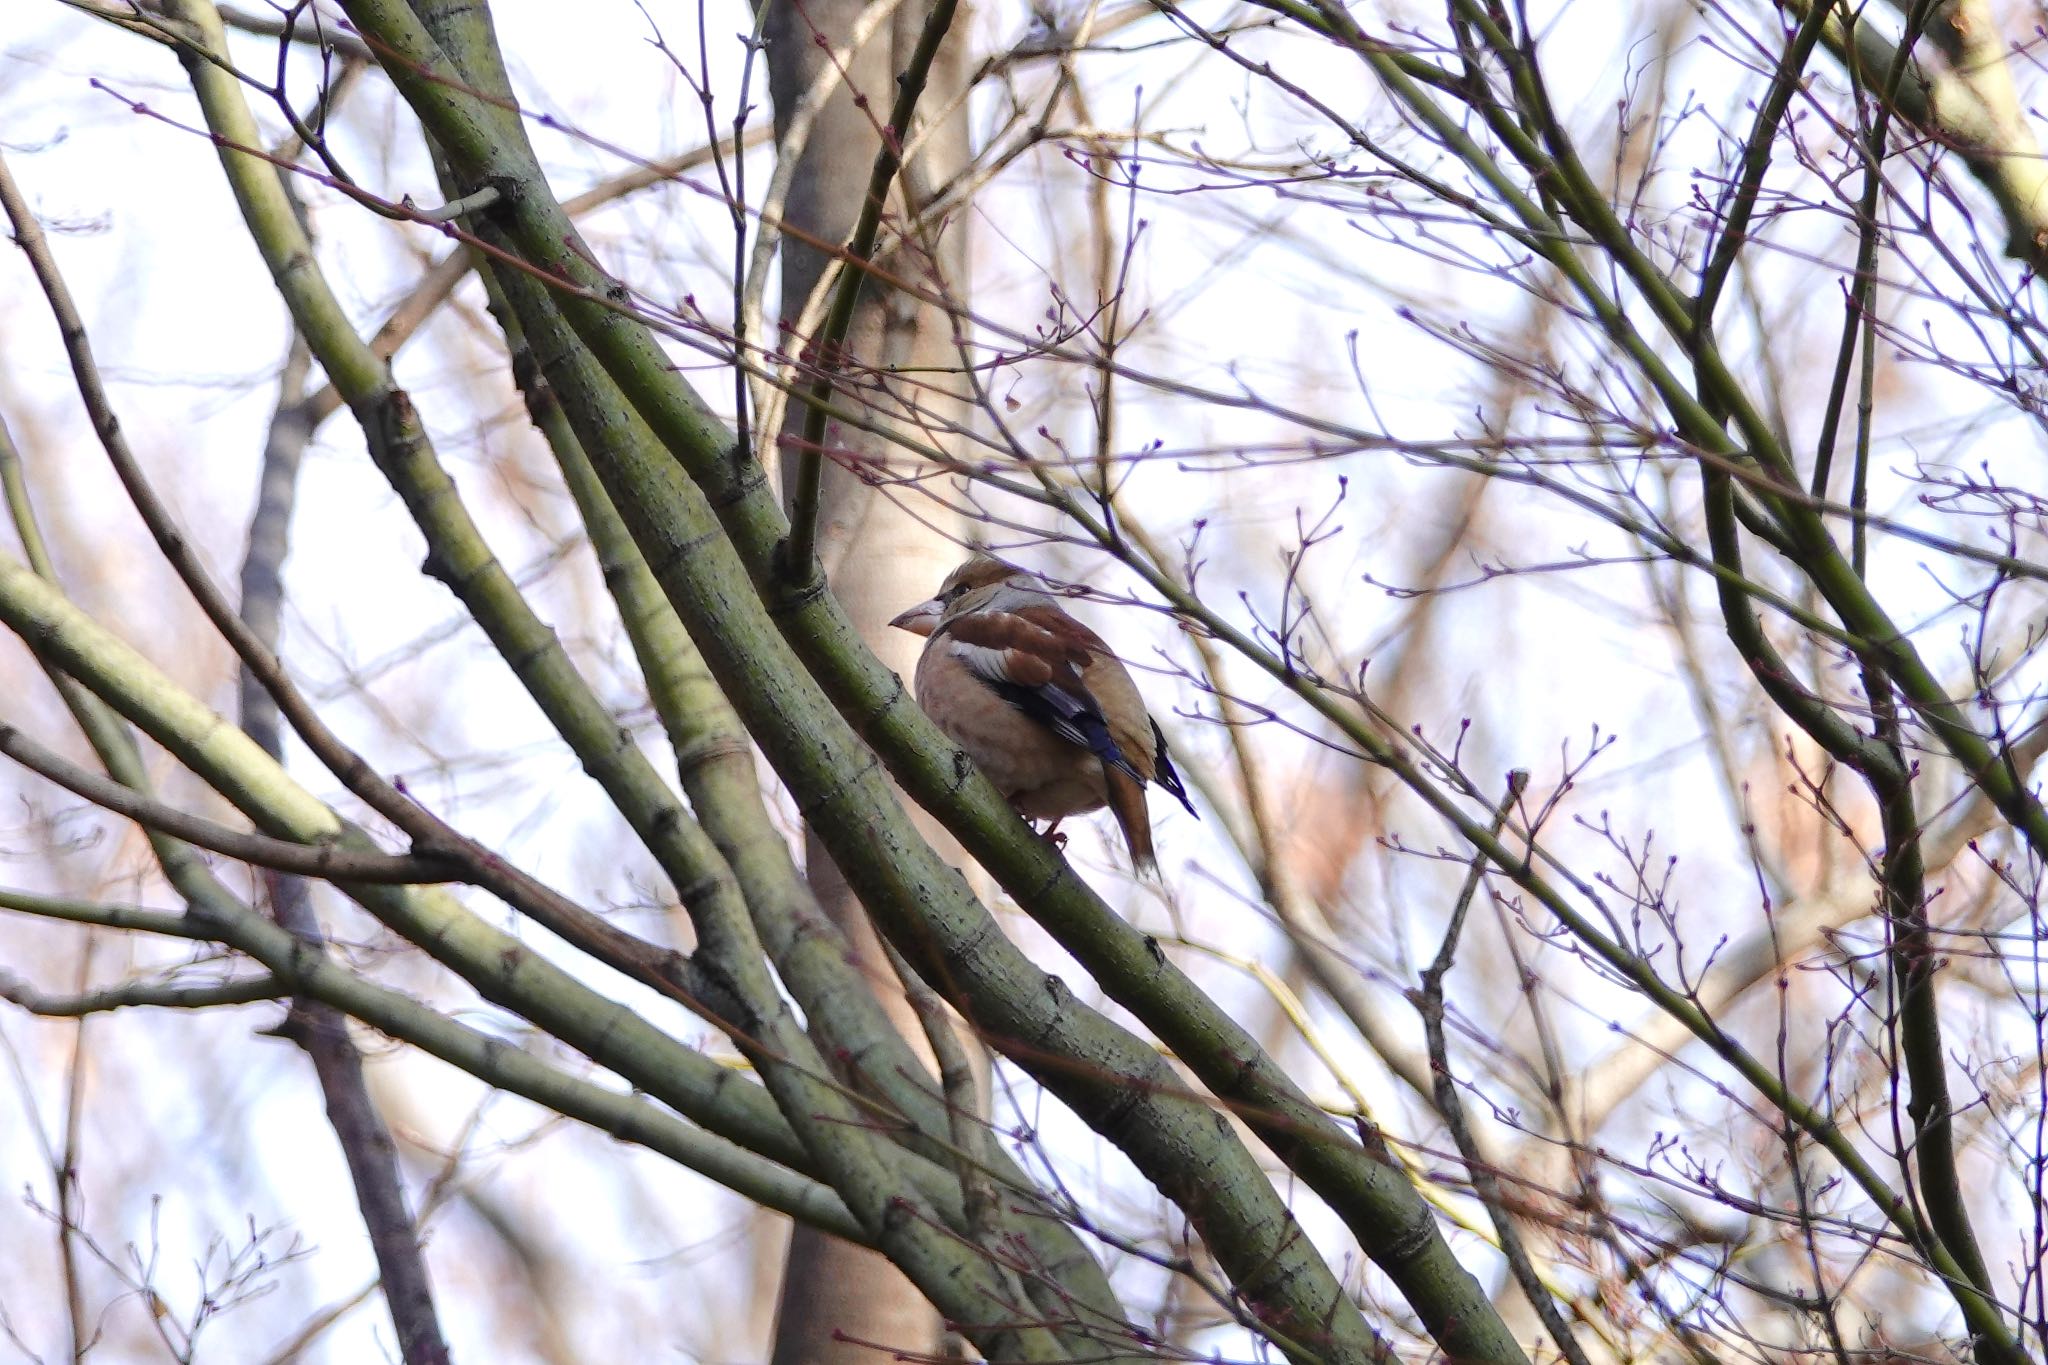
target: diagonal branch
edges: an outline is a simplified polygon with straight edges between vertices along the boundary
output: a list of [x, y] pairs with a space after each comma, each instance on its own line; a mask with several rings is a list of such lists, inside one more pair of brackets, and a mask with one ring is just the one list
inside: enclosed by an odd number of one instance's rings
[[52, 995], [6, 972], [0, 970], [0, 997], [34, 1014], [54, 1018], [78, 1018], [135, 1006], [195, 1010], [276, 1000], [289, 994], [289, 986], [273, 975], [211, 983], [153, 980], [129, 982], [76, 994]]
[[[1930, 64], [1895, 41], [1867, 16], [1849, 25], [1831, 14], [1823, 33], [1823, 43], [1844, 67], [1879, 73], [1901, 65], [1905, 75], [1886, 96], [1887, 107], [1920, 134], [1957, 153], [1976, 180], [1995, 203], [2007, 229], [2006, 254], [2039, 272], [2048, 270], [2048, 164], [2030, 120], [2018, 96], [1991, 7], [1982, 0], [1949, 0], [1937, 6], [1928, 28], [1928, 38], [1948, 56], [1947, 68]], [[1788, 8], [1803, 16], [1815, 8], [1814, 0], [1789, 0]]]
[[[1463, 926], [1475, 896], [1483, 882], [1488, 863], [1482, 853], [1474, 857], [1451, 914], [1436, 957], [1420, 976], [1420, 987], [1410, 995], [1423, 1021], [1432, 1074], [1435, 1106], [1442, 1117], [1465, 1164], [1473, 1190], [1486, 1209], [1498, 1235], [1500, 1248], [1516, 1282], [1568, 1365], [1590, 1365], [1587, 1354], [1562, 1317], [1527, 1250], [1489, 1158], [1483, 1151], [1467, 1118], [1449, 1058], [1445, 1024], [1444, 982], [1454, 965]], [[1493, 816], [1490, 831], [1497, 838], [1528, 784], [1528, 772], [1517, 769], [1508, 775], [1507, 789]]]
[[310, 845], [237, 830], [178, 809], [121, 782], [102, 777], [48, 749], [11, 724], [0, 722], [0, 752], [85, 800], [171, 837], [254, 865], [286, 873], [367, 884], [416, 885], [459, 879], [462, 870], [437, 857], [395, 855], [332, 844]]
[[[1521, 1360], [1476, 1282], [1457, 1264], [1411, 1184], [1322, 1113], [1231, 1019], [1107, 907], [1009, 809], [986, 780], [962, 768], [898, 680], [872, 657], [828, 594], [777, 595], [772, 616], [743, 579], [767, 583], [788, 528], [757, 464], [733, 451], [731, 439], [642, 327], [599, 302], [603, 278], [560, 215], [510, 118], [485, 117], [434, 44], [392, 0], [359, 0], [350, 9], [360, 28], [391, 50], [384, 64], [469, 185], [509, 176], [521, 187], [500, 210], [532, 268], [569, 282], [559, 308], [668, 447], [665, 469], [600, 468], [670, 596], [773, 763], [795, 790], [823, 794], [804, 813], [885, 929], [929, 978], [963, 992], [973, 1020], [1098, 1125], [1114, 1109], [1115, 1133], [1163, 1190], [1192, 1203], [1205, 1236], [1248, 1293], [1286, 1293], [1309, 1308], [1302, 1320], [1343, 1327], [1352, 1353], [1372, 1354], [1371, 1335], [1352, 1307], [1334, 1307], [1334, 1280], [1278, 1204], [1264, 1176], [1189, 1181], [1187, 1111], [1158, 1100], [1180, 1088], [1137, 1039], [1023, 982], [1039, 978], [903, 817], [871, 759], [808, 678], [816, 668], [838, 709], [887, 752], [892, 774], [945, 820], [970, 851], [1152, 1028], [1331, 1201], [1451, 1350], [1485, 1359]], [[1078, 1045], [1082, 1033], [1096, 1034], [1081, 1075], [1048, 1065], [1046, 1047]], [[1134, 1101], [1157, 1107], [1144, 1123], [1132, 1121]], [[1205, 1156], [1239, 1164], [1242, 1149]]]
[[365, 979], [244, 906], [203, 918], [119, 904], [47, 896], [0, 888], [0, 910], [79, 924], [226, 944], [265, 966], [286, 990], [311, 996], [490, 1085], [666, 1157], [757, 1202], [833, 1234], [858, 1240], [864, 1235], [830, 1188], [741, 1143], [702, 1130], [640, 1095], [621, 1092], [563, 1071], [497, 1037], [449, 1018], [408, 995]]

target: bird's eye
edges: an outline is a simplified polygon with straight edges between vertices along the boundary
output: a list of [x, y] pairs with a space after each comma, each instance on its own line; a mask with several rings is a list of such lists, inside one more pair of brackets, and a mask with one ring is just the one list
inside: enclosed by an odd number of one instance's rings
[[964, 594], [967, 590], [965, 583], [953, 585], [942, 590], [938, 598], [941, 603], [950, 603]]

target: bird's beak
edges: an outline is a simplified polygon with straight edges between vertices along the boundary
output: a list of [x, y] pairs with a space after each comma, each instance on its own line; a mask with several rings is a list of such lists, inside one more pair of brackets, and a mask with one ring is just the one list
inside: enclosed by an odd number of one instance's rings
[[890, 625], [921, 637], [930, 637], [938, 626], [944, 605], [936, 598], [932, 598], [905, 611], [891, 620]]

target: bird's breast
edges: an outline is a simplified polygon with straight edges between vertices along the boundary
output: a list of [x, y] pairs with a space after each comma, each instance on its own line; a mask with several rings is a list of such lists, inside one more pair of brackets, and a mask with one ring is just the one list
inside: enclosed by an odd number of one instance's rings
[[974, 760], [1000, 792], [1028, 819], [1053, 819], [1099, 809], [1108, 801], [1102, 766], [1096, 756], [1066, 741], [1007, 702], [947, 650], [931, 648], [920, 658], [915, 679], [916, 699], [938, 727]]

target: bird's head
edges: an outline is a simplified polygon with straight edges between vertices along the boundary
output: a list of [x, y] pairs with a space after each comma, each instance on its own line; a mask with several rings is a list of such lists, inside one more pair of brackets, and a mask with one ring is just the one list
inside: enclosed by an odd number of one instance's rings
[[945, 620], [1001, 603], [1007, 605], [1012, 596], [1039, 601], [1051, 601], [1042, 582], [1034, 574], [985, 554], [976, 553], [950, 572], [936, 595], [902, 612], [889, 624], [923, 637], [930, 637]]

